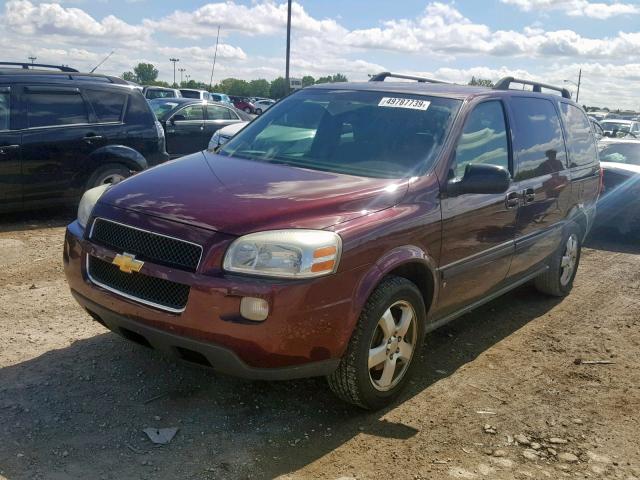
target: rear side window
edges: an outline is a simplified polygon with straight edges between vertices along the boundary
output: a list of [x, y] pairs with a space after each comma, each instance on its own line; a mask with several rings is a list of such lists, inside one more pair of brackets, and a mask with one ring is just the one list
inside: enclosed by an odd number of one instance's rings
[[564, 141], [559, 119], [555, 107], [551, 101], [540, 98], [511, 98], [514, 120], [514, 151], [518, 164], [516, 179], [520, 180], [549, 174], [563, 170], [566, 162], [566, 154]]
[[233, 120], [238, 119], [237, 115], [227, 108], [213, 105], [210, 105], [207, 107], [208, 117], [209, 120]]
[[125, 120], [126, 123], [135, 124], [150, 124], [155, 121], [155, 117], [144, 97], [138, 92], [134, 92], [128, 96], [129, 98]]
[[195, 91], [181, 90], [181, 93], [184, 98], [192, 98], [199, 99], [200, 97], [200, 92]]
[[567, 134], [567, 144], [570, 162], [571, 167], [587, 165], [595, 163], [597, 159], [597, 152], [594, 137], [592, 133], [590, 123], [583, 111], [573, 105], [561, 103], [561, 112]]
[[126, 94], [118, 93], [108, 91], [86, 90], [85, 94], [92, 105], [97, 118], [98, 122], [117, 122], [121, 120], [122, 114], [126, 99]]
[[461, 136], [456, 149], [455, 163], [450, 174], [451, 178], [463, 178], [467, 164], [487, 164], [500, 166], [508, 170], [509, 166], [508, 141], [504, 112], [501, 102], [497, 101], [489, 101], [480, 104], [474, 109], [467, 119]]
[[0, 90], [0, 131], [8, 130], [10, 126], [10, 92]]
[[87, 109], [83, 99], [79, 93], [73, 92], [66, 93], [44, 92], [34, 92], [27, 95], [28, 103], [28, 127], [35, 127], [68, 125], [88, 123], [88, 118]]

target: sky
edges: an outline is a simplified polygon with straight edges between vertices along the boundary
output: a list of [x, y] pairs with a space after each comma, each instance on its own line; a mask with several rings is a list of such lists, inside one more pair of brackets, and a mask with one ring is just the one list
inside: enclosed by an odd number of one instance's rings
[[[495, 80], [508, 75], [567, 86], [573, 92], [582, 68], [581, 104], [640, 110], [640, 0], [339, 0], [297, 0], [293, 2], [292, 27], [291, 77], [345, 73], [350, 81], [366, 80], [369, 74], [388, 70], [401, 73], [422, 74], [448, 81], [467, 83], [472, 76]], [[97, 72], [120, 75], [140, 62], [151, 62], [160, 70], [160, 79], [173, 82], [173, 65], [168, 59], [179, 57], [177, 77], [209, 82], [218, 26], [222, 28], [213, 83], [227, 77], [248, 79], [284, 77], [286, 37], [286, 0], [232, 0], [211, 2], [194, 0], [11, 0], [0, 2], [0, 47], [4, 61], [25, 61], [34, 55], [40, 63], [67, 64], [81, 70], [90, 70], [113, 49], [114, 53]]]

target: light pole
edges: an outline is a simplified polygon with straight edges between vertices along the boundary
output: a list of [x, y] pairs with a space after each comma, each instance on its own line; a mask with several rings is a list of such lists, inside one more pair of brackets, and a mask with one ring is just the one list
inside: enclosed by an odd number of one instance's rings
[[170, 58], [170, 61], [173, 62], [173, 83], [175, 86], [176, 82], [176, 63], [180, 61], [179, 60], [178, 58]]
[[180, 77], [181, 83], [180, 81], [180, 86], [182, 86], [183, 82], [183, 75], [186, 70], [185, 68], [179, 68], [178, 70], [180, 73]]
[[290, 85], [290, 48], [291, 26], [291, 18], [292, 0], [288, 0], [288, 6], [287, 29], [287, 34], [286, 57], [286, 65], [285, 82], [286, 84], [285, 91], [287, 95], [289, 93]]
[[28, 58], [31, 62], [33, 65], [36, 59], [37, 61], [37, 57], [32, 55], [33, 56], [29, 56]]
[[576, 104], [579, 100], [579, 97], [581, 81], [581, 70], [580, 68], [579, 73], [578, 81], [577, 83], [573, 81], [569, 80], [564, 80], [565, 83], [569, 83], [574, 85], [577, 87], [576, 96], [576, 100], [575, 98]]

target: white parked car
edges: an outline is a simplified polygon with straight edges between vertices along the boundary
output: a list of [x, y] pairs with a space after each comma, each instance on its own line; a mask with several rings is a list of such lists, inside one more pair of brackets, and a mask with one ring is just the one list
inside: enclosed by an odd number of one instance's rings
[[256, 115], [260, 115], [274, 104], [277, 103], [273, 100], [266, 99], [268, 100], [258, 100], [254, 102]]
[[604, 131], [605, 136], [610, 137], [619, 138], [627, 136], [636, 137], [640, 137], [640, 122], [630, 120], [616, 119], [607, 119], [600, 122], [600, 124]]
[[250, 122], [240, 122], [224, 127], [216, 131], [213, 135], [209, 143], [208, 149], [212, 150], [224, 144], [249, 123]]

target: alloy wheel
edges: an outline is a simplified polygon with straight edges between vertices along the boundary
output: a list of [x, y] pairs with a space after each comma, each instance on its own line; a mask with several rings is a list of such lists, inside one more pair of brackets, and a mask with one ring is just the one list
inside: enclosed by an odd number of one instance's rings
[[417, 335], [416, 314], [411, 304], [405, 301], [397, 301], [386, 310], [378, 322], [369, 347], [368, 364], [370, 379], [374, 388], [380, 391], [387, 391], [393, 389], [403, 378], [412, 360], [416, 346]]
[[576, 266], [578, 253], [578, 239], [576, 234], [571, 234], [568, 238], [566, 243], [565, 250], [561, 259], [561, 274], [560, 281], [563, 286], [565, 286], [570, 282]]

